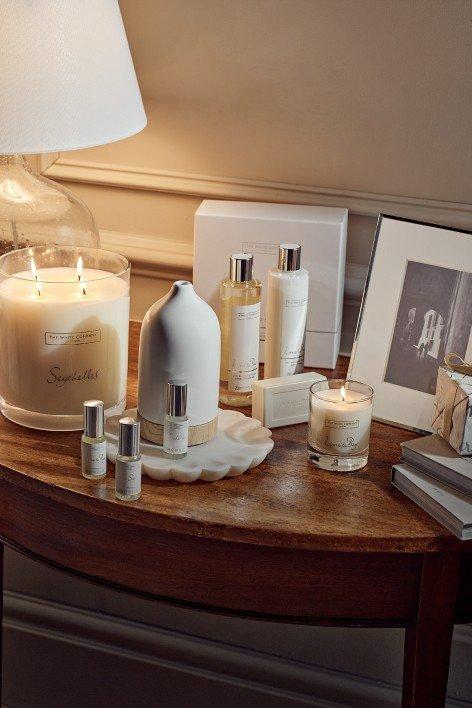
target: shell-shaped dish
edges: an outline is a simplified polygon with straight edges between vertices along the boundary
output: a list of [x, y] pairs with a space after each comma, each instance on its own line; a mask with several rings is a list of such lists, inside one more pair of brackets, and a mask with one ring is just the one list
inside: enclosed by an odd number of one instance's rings
[[[273, 447], [272, 433], [257, 420], [246, 416], [238, 411], [218, 409], [218, 424], [216, 436], [210, 442], [189, 447], [186, 458], [175, 460], [165, 457], [161, 446], [141, 439], [141, 451], [143, 472], [158, 480], [173, 480], [185, 483], [201, 480], [211, 482], [226, 477], [236, 476], [259, 465], [267, 456]], [[107, 456], [110, 461], [115, 462], [118, 443], [118, 423], [119, 417], [109, 418], [106, 424]], [[136, 408], [125, 412], [123, 416], [136, 416]]]

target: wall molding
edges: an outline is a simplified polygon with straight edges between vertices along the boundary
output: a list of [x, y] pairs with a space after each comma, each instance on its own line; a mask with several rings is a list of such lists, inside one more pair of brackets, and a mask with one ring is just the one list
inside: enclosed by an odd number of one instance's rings
[[368, 270], [368, 266], [349, 262], [347, 262], [345, 268], [344, 304], [345, 305], [359, 307], [361, 303]]
[[153, 278], [176, 279], [182, 278], [191, 279], [193, 267], [193, 244], [191, 243], [158, 236], [153, 236], [100, 229], [100, 240], [102, 248], [121, 253], [132, 263], [132, 273], [136, 275], [142, 275]]
[[388, 195], [261, 180], [144, 169], [116, 164], [109, 164], [66, 158], [55, 154], [40, 159], [40, 169], [44, 175], [58, 180], [124, 188], [214, 198], [347, 207], [353, 214], [377, 216], [379, 212], [395, 214], [409, 218], [467, 228], [472, 226], [472, 204], [468, 204], [395, 195]]
[[[27, 636], [28, 641], [18, 644], [27, 647], [27, 656], [16, 658], [16, 663], [31, 663], [40, 642], [44, 638], [58, 644], [58, 655], [64, 642], [79, 651], [83, 648], [97, 652], [97, 659], [102, 665], [106, 657], [118, 656], [152, 665], [163, 670], [171, 669], [256, 691], [268, 701], [269, 697], [288, 700], [323, 708], [374, 705], [380, 708], [390, 708], [399, 704], [401, 686], [373, 681], [364, 677], [278, 657], [274, 655], [199, 637], [180, 632], [28, 596], [6, 590], [4, 597], [4, 625], [8, 647], [8, 633], [20, 633]], [[472, 626], [462, 626], [455, 635], [456, 651], [469, 651], [472, 640]], [[7, 674], [5, 694], [10, 706], [21, 705], [20, 696], [11, 695], [21, 690], [21, 682]], [[472, 706], [469, 702], [450, 700], [447, 706]], [[60, 666], [61, 673], [67, 672], [67, 666]]]

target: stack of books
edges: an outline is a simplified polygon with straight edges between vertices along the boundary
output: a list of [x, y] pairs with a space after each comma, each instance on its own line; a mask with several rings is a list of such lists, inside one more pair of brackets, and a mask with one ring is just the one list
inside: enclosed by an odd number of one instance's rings
[[392, 467], [392, 483], [427, 512], [462, 540], [472, 539], [472, 457], [461, 456], [452, 449], [446, 441], [434, 434], [402, 443], [402, 461]]

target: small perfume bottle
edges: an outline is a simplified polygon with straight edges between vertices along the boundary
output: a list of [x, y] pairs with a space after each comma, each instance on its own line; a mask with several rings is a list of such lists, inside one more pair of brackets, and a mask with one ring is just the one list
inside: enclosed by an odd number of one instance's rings
[[99, 480], [105, 477], [107, 469], [106, 446], [106, 442], [104, 434], [104, 405], [102, 401], [96, 400], [89, 400], [84, 402], [83, 415], [83, 424], [84, 432], [81, 439], [81, 454], [82, 474], [85, 478], [93, 480]]
[[119, 420], [119, 442], [115, 465], [115, 494], [116, 498], [122, 501], [136, 501], [141, 495], [141, 466], [140, 443], [140, 422], [130, 417], [126, 417]]
[[222, 282], [220, 288], [220, 315], [221, 337], [220, 402], [235, 406], [249, 406], [252, 402], [252, 384], [258, 380], [259, 368], [259, 346], [261, 282], [253, 278], [253, 255], [246, 253], [241, 253], [230, 256], [230, 277]]
[[172, 459], [179, 459], [187, 456], [188, 444], [188, 429], [189, 425], [186, 413], [187, 405], [187, 384], [179, 382], [168, 382], [166, 394], [166, 415], [164, 421], [163, 446], [163, 450], [166, 456]]

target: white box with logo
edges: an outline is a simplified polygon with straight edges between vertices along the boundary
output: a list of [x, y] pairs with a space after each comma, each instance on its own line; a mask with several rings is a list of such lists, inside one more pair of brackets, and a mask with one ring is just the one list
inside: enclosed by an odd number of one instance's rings
[[268, 270], [277, 265], [278, 243], [299, 243], [302, 248], [302, 266], [309, 271], [310, 283], [307, 324], [305, 362], [307, 366], [334, 368], [338, 357], [341, 331], [348, 210], [341, 208], [211, 200], [204, 200], [195, 214], [195, 250], [193, 279], [196, 292], [219, 313], [219, 284], [229, 273], [229, 258], [232, 253], [245, 251], [254, 254], [254, 274], [262, 283], [261, 338], [261, 361], [264, 361], [265, 321], [265, 301]]

